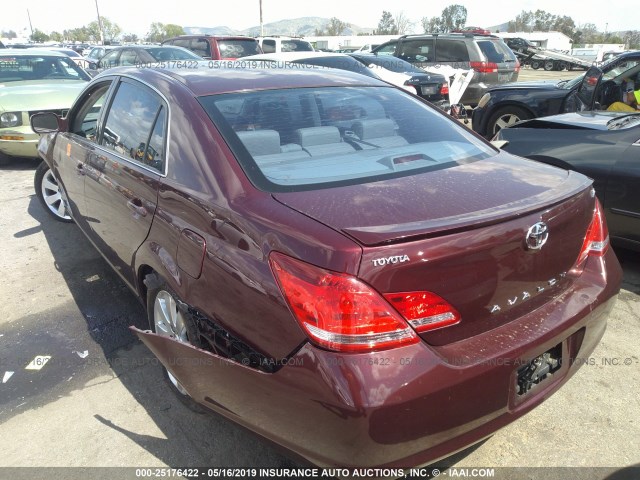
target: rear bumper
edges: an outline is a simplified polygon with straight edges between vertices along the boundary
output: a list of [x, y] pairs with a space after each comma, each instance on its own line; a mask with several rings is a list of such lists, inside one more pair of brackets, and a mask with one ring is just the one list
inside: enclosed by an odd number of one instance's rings
[[[214, 355], [148, 332], [136, 332], [196, 400], [320, 466], [405, 468], [427, 464], [479, 441], [531, 410], [559, 389], [578, 369], [598, 343], [606, 328], [606, 318], [614, 304], [622, 273], [614, 253], [610, 250], [604, 258], [589, 258], [590, 265], [570, 289], [539, 309], [510, 323], [471, 338], [441, 347], [432, 347], [424, 343], [372, 354], [345, 355], [321, 350], [307, 343], [274, 374], [262, 373]], [[559, 344], [562, 348], [562, 367], [551, 377], [520, 398], [516, 392], [516, 372], [519, 367]]]

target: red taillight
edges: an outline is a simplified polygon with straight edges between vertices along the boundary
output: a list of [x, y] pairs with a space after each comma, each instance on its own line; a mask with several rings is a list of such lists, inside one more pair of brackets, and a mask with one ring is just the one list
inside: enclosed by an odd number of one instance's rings
[[520, 62], [516, 60], [515, 71], [517, 73], [519, 73], [520, 72], [521, 66]]
[[474, 70], [480, 73], [498, 73], [498, 64], [491, 62], [470, 62], [470, 67]]
[[402, 292], [385, 294], [385, 298], [389, 301], [417, 332], [423, 332], [453, 325], [460, 322], [460, 313], [447, 302], [439, 296], [429, 292]]
[[582, 263], [588, 256], [602, 256], [607, 252], [609, 245], [609, 236], [606, 221], [599, 200], [596, 198], [593, 218], [587, 232], [582, 246], [580, 255], [578, 260], [578, 264]]
[[391, 348], [418, 342], [419, 338], [414, 331], [375, 290], [351, 275], [333, 272], [311, 265], [273, 251], [270, 256], [271, 266], [280, 288], [294, 316], [312, 341], [322, 347], [336, 351], [357, 352], [372, 351]]
[[402, 87], [402, 88], [412, 93], [413, 94], [418, 94], [418, 87], [414, 85], [410, 84], [410, 80], [406, 80]]
[[441, 95], [448, 95], [449, 93], [449, 85], [446, 83], [441, 85], [440, 92]]

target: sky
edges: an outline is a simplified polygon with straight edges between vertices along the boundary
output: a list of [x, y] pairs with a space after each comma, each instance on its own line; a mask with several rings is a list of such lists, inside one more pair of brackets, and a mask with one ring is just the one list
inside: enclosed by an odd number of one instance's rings
[[[637, 9], [637, 0], [616, 0], [614, 8], [603, 8], [603, 2], [591, 0], [495, 0], [491, 1], [469, 0], [431, 0], [427, 2], [417, 2], [413, 0], [325, 0], [318, 2], [301, 0], [262, 0], [264, 23], [307, 16], [336, 17], [345, 22], [364, 27], [376, 27], [384, 9], [394, 14], [402, 12], [419, 27], [421, 18], [439, 16], [444, 8], [451, 4], [462, 4], [467, 10], [467, 25], [486, 27], [501, 24], [513, 19], [522, 11], [541, 9], [553, 14], [571, 16], [576, 24], [593, 23], [601, 31], [635, 30], [640, 28], [637, 16], [633, 14]], [[234, 29], [243, 29], [259, 25], [259, 0], [240, 0], [224, 1], [181, 0], [166, 3], [137, 0], [97, 0], [100, 14], [117, 23], [125, 33], [132, 33], [143, 36], [147, 33], [152, 22], [173, 23], [185, 27], [204, 27], [227, 26]], [[33, 27], [48, 33], [83, 26], [96, 19], [96, 0], [25, 0], [20, 2], [13, 2], [1, 9], [0, 30], [13, 30], [19, 33], [29, 28], [28, 9]]]

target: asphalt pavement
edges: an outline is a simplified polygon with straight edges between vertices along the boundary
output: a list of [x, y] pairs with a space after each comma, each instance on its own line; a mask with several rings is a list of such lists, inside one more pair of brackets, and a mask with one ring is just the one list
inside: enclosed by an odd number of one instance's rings
[[[0, 478], [17, 478], [17, 473], [5, 467], [46, 467], [21, 473], [52, 478], [51, 467], [198, 467], [291, 468], [299, 465], [254, 434], [213, 413], [188, 408], [169, 389], [157, 359], [128, 330], [129, 325], [147, 328], [145, 310], [74, 224], [57, 223], [45, 213], [34, 194], [33, 177], [37, 162], [22, 160], [0, 167], [0, 294]], [[640, 402], [638, 391], [640, 384], [640, 255], [625, 251], [617, 251], [624, 270], [624, 284], [604, 337], [589, 362], [558, 392], [533, 411], [474, 448], [438, 463], [439, 467], [472, 468], [519, 467], [508, 474], [509, 479], [521, 474], [534, 478], [583, 478], [605, 478], [626, 467], [640, 466]], [[581, 72], [537, 72], [533, 76], [548, 78], [571, 78]], [[64, 470], [54, 474], [61, 479], [71, 478], [74, 471]], [[521, 81], [530, 77], [527, 68], [520, 77]], [[567, 472], [551, 467], [572, 467]]]

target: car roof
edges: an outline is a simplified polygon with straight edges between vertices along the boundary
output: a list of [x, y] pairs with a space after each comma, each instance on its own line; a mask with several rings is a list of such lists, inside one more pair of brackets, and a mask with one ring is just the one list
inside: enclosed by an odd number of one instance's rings
[[47, 48], [38, 48], [18, 49], [14, 49], [8, 48], [2, 50], [1, 55], [30, 56], [44, 56], [65, 57], [69, 58], [67, 55], [60, 51], [45, 49]]
[[187, 69], [175, 67], [141, 69], [133, 67], [120, 67], [107, 70], [96, 78], [115, 75], [123, 75], [135, 78], [150, 84], [156, 84], [160, 77], [170, 77], [186, 86], [197, 96], [203, 96], [244, 91], [314, 87], [377, 86], [393, 88], [385, 82], [349, 71], [319, 67], [315, 68], [299, 68], [299, 66], [277, 66], [256, 65], [248, 66], [244, 58], [238, 61], [199, 61], [196, 68]]

